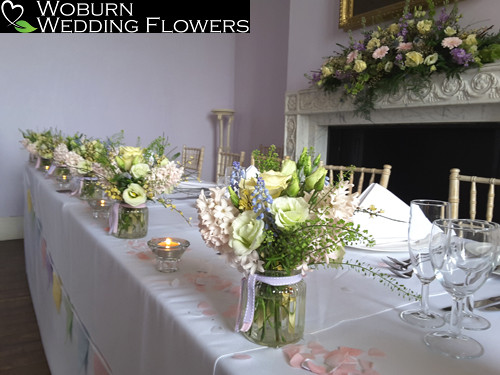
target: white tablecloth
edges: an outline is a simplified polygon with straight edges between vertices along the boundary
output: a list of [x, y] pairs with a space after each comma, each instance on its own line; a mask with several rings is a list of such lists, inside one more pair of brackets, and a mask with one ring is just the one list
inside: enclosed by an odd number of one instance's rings
[[[88, 204], [66, 193], [56, 193], [54, 182], [28, 165], [25, 174], [26, 209], [25, 214], [25, 247], [28, 279], [48, 361], [53, 375], [102, 374], [128, 375], [183, 374], [308, 374], [306, 370], [292, 368], [284, 350], [257, 346], [234, 331], [241, 275], [204, 244], [198, 232], [194, 199], [179, 199], [174, 202], [193, 222], [190, 227], [178, 214], [161, 206], [149, 205], [150, 218], [147, 238], [136, 240], [117, 239], [106, 232], [107, 222], [93, 218]], [[316, 353], [313, 364], [324, 365], [321, 353], [343, 347], [356, 348], [378, 374], [394, 375], [431, 374], [500, 374], [499, 337], [500, 331], [500, 312], [479, 312], [493, 323], [489, 330], [465, 332], [483, 344], [485, 352], [482, 357], [472, 360], [454, 360], [432, 352], [424, 345], [423, 338], [427, 331], [406, 324], [398, 316], [403, 309], [417, 306], [417, 302], [405, 300], [376, 281], [351, 270], [320, 269], [307, 275], [307, 302], [306, 335], [296, 348], [303, 353]], [[153, 256], [146, 244], [147, 239], [158, 236], [173, 236], [188, 239], [191, 245], [184, 255], [176, 273], [166, 274], [155, 271]], [[346, 259], [357, 259], [375, 265], [388, 253], [347, 249]], [[436, 309], [450, 304], [450, 298], [435, 281], [431, 286], [431, 306]], [[493, 276], [477, 294], [477, 298], [500, 294], [500, 279]], [[420, 287], [416, 278], [398, 281], [419, 293]], [[392, 253], [401, 259], [406, 253]], [[183, 193], [173, 197], [186, 198]]]

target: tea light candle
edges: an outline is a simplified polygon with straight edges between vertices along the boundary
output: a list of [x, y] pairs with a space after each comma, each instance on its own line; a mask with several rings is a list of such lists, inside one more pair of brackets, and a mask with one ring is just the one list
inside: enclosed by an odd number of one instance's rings
[[166, 248], [176, 247], [180, 245], [180, 243], [178, 242], [173, 241], [171, 238], [166, 238], [165, 241], [159, 242], [158, 245]]
[[107, 205], [107, 204], [106, 200], [102, 199], [100, 201], [100, 206], [102, 207], [106, 207]]
[[189, 241], [180, 238], [160, 237], [158, 238], [152, 238], [147, 244], [156, 256], [156, 269], [161, 272], [177, 272], [177, 264], [185, 251], [190, 245]]

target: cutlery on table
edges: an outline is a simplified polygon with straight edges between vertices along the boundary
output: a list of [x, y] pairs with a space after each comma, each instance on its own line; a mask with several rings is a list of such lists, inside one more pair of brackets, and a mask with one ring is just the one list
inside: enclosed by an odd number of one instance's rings
[[[500, 296], [493, 296], [495, 297], [491, 297], [480, 300], [474, 301], [474, 308], [481, 308], [487, 310], [500, 310]], [[441, 309], [444, 311], [449, 311], [451, 310], [451, 306], [448, 306]]]
[[395, 258], [387, 257], [387, 259], [382, 257], [382, 261], [387, 265], [389, 270], [395, 275], [402, 278], [410, 278], [413, 272], [411, 263], [409, 259], [401, 261]]
[[497, 303], [483, 308], [481, 309], [488, 311], [500, 311], [500, 303]]

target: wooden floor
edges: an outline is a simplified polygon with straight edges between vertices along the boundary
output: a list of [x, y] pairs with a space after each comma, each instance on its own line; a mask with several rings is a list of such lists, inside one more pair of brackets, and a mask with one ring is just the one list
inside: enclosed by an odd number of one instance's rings
[[39, 331], [34, 313], [26, 278], [24, 258], [23, 240], [11, 240], [7, 241], [0, 241], [0, 375], [50, 375], [50, 373], [40, 339]]

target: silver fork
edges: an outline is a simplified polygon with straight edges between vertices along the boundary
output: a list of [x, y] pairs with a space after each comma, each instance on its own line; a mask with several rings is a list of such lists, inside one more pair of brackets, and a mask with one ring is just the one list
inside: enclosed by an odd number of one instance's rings
[[382, 257], [382, 261], [387, 265], [389, 270], [395, 275], [402, 278], [409, 278], [412, 276], [413, 272], [412, 266], [409, 259], [401, 261], [395, 258], [387, 257], [387, 259], [383, 258]]

